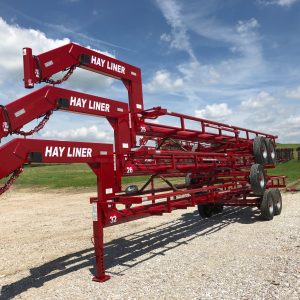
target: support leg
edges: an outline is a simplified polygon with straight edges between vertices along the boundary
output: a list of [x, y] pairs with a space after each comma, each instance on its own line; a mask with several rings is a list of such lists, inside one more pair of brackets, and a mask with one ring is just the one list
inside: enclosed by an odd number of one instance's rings
[[111, 277], [105, 274], [104, 251], [104, 238], [105, 216], [104, 212], [107, 207], [107, 200], [113, 195], [114, 189], [114, 175], [113, 160], [111, 156], [110, 159], [104, 158], [100, 164], [96, 164], [91, 165], [91, 167], [97, 176], [98, 196], [97, 198], [91, 198], [91, 202], [94, 206], [93, 207], [93, 227], [94, 245], [96, 261], [96, 274], [92, 281], [103, 282], [109, 279]]
[[[93, 224], [94, 241], [94, 245], [96, 261], [96, 276], [94, 276], [92, 280], [98, 282], [103, 282], [111, 278], [110, 277], [110, 276], [105, 274], [104, 253], [104, 247], [103, 236], [104, 232], [103, 231], [103, 227], [102, 223], [100, 218], [100, 220], [94, 221]], [[98, 209], [102, 209], [100, 208], [99, 207], [99, 203], [97, 203]]]

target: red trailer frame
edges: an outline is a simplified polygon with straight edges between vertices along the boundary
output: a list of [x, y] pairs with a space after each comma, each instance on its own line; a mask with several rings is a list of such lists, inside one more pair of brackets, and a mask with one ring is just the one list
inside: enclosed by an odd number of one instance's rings
[[[223, 206], [258, 206], [267, 219], [273, 218], [271, 207], [278, 213], [280, 201], [277, 188], [285, 186], [285, 176], [266, 176], [265, 169], [275, 167], [275, 136], [251, 130], [172, 112], [159, 107], [144, 110], [141, 73], [139, 68], [70, 42], [66, 45], [33, 57], [31, 48], [23, 48], [24, 74], [24, 84], [26, 88], [33, 88], [36, 83], [59, 84], [68, 79], [77, 67], [122, 80], [128, 92], [128, 104], [118, 101], [59, 88], [47, 85], [36, 91], [0, 108], [0, 138], [12, 134], [29, 135], [41, 129], [54, 111], [59, 110], [93, 115], [106, 118], [114, 129], [114, 152], [112, 144], [36, 140], [32, 139], [16, 139], [0, 147], [0, 179], [12, 173], [14, 179], [21, 171], [24, 164], [31, 163], [77, 163], [84, 162], [89, 165], [97, 177], [97, 197], [90, 199], [93, 209], [93, 221], [96, 268], [95, 281], [105, 281], [110, 277], [105, 273], [103, 239], [103, 228], [125, 222], [154, 215], [169, 213], [176, 209], [183, 209], [197, 205], [200, 213], [208, 217], [216, 212], [220, 212]], [[145, 175], [149, 177], [141, 188], [132, 185], [124, 191], [121, 182], [122, 176]], [[45, 117], [35, 129], [25, 133], [21, 128], [30, 121], [40, 117]], [[180, 126], [172, 126], [152, 121], [167, 116], [178, 119]], [[61, 80], [53, 80], [50, 76], [64, 70], [68, 70]], [[185, 182], [180, 184], [171, 183], [172, 177], [185, 177]], [[155, 187], [155, 178], [160, 178], [166, 183], [166, 187]], [[194, 122], [195, 128], [188, 127], [188, 122]]]

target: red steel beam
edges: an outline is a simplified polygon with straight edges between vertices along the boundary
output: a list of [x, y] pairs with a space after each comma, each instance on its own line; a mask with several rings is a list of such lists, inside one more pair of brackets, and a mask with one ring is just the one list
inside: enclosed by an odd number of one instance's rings
[[[153, 215], [159, 215], [199, 204], [214, 204], [242, 206], [258, 206], [262, 198], [253, 195], [249, 181], [250, 168], [255, 161], [252, 146], [254, 136], [262, 136], [275, 141], [276, 136], [238, 127], [167, 111], [159, 106], [145, 111], [143, 102], [141, 72], [138, 68], [95, 51], [72, 43], [33, 57], [31, 48], [23, 48], [24, 70], [24, 83], [26, 88], [32, 88], [38, 82], [56, 83], [50, 78], [54, 74], [67, 69], [67, 74], [58, 83], [66, 80], [77, 67], [122, 80], [128, 91], [128, 105], [120, 102], [85, 94], [47, 86], [2, 108], [0, 120], [4, 126], [0, 133], [0, 137], [14, 132], [30, 121], [52, 110], [58, 109], [106, 117], [114, 129], [115, 135], [115, 150], [113, 154], [113, 145], [76, 142], [31, 140], [16, 139], [0, 148], [0, 179], [20, 167], [25, 163], [34, 162], [54, 163], [87, 162], [97, 177], [98, 196], [91, 199], [93, 210], [93, 224], [96, 260], [96, 272], [95, 281], [105, 281], [110, 277], [105, 273], [103, 235], [103, 228], [125, 222]], [[156, 177], [163, 175], [169, 177], [180, 176], [189, 174], [197, 183], [181, 184], [179, 188], [167, 182], [171, 187], [155, 189], [152, 179], [150, 190], [137, 191], [136, 195], [128, 195], [121, 191], [121, 175], [147, 174]], [[267, 187], [285, 187], [285, 176], [267, 177]], [[148, 122], [163, 116], [171, 116], [180, 121], [180, 126]], [[150, 140], [156, 142], [160, 149], [143, 145]], [[199, 128], [189, 129], [187, 123], [191, 121], [196, 122]], [[136, 134], [142, 136], [141, 147], [137, 148]], [[168, 142], [170, 138], [176, 140]]]
[[62, 141], [49, 140], [27, 139], [15, 139], [0, 147], [0, 179], [1, 179], [11, 173], [18, 168], [29, 162], [48, 163], [95, 163], [100, 156], [109, 156], [112, 160], [113, 150], [113, 146], [110, 144]]

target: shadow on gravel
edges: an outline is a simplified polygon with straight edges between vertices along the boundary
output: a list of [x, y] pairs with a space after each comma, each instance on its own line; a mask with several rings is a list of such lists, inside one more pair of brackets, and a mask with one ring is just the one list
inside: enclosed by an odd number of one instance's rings
[[[186, 213], [181, 216], [181, 218], [144, 230], [128, 235], [112, 241], [105, 244], [105, 260], [107, 269], [117, 266], [122, 269], [119, 273], [107, 272], [115, 275], [123, 275], [122, 273], [128, 269], [132, 268], [139, 264], [151, 259], [181, 245], [189, 243], [190, 241], [205, 235], [211, 235], [233, 223], [237, 223], [250, 224], [261, 220], [257, 210], [253, 210], [249, 207], [229, 207], [224, 209], [223, 213], [212, 217], [208, 219], [199, 219], [198, 212]], [[40, 287], [45, 283], [54, 279], [87, 267], [90, 267], [92, 273], [95, 273], [94, 265], [95, 261], [93, 248], [87, 248], [87, 249], [66, 255], [35, 268], [30, 269], [30, 275], [15, 282], [8, 285], [3, 286], [1, 290], [0, 299], [11, 299], [16, 296], [21, 294], [31, 288], [36, 288]]]

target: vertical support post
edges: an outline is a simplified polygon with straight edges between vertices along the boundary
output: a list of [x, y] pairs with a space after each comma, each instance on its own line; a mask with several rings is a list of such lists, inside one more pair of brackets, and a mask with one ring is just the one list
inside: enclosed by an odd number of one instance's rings
[[107, 156], [101, 160], [101, 162], [95, 166], [93, 166], [93, 170], [97, 176], [97, 182], [98, 196], [96, 199], [92, 197], [91, 201], [93, 204], [93, 227], [94, 245], [96, 261], [96, 273], [92, 280], [98, 282], [103, 282], [111, 278], [109, 275], [105, 274], [104, 249], [104, 228], [106, 224], [105, 217], [105, 213], [108, 208], [108, 204], [107, 200], [111, 199], [114, 194], [114, 175], [113, 160], [112, 156]]
[[109, 275], [105, 274], [104, 250], [104, 229], [102, 221], [103, 218], [102, 213], [101, 203], [102, 202], [98, 201], [96, 202], [97, 208], [97, 212], [98, 220], [93, 222], [94, 245], [96, 264], [96, 275], [91, 279], [94, 281], [99, 282], [103, 282], [111, 278], [110, 277]]
[[136, 115], [144, 109], [143, 99], [142, 86], [141, 73], [139, 69], [136, 80], [130, 81], [123, 79], [122, 81], [128, 91], [129, 108], [131, 115], [131, 136], [130, 134], [131, 139], [131, 143], [132, 147], [136, 147], [137, 146], [136, 135], [137, 130]]
[[32, 54], [32, 49], [30, 48], [23, 48], [23, 56], [24, 74], [24, 84], [25, 88], [33, 88], [36, 81], [35, 79], [34, 66], [34, 60]]

